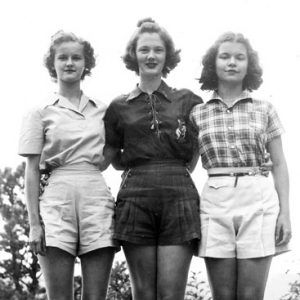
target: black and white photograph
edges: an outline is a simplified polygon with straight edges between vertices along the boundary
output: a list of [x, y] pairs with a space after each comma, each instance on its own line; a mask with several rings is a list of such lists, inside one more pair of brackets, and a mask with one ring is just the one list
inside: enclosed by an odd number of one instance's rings
[[2, 71], [0, 75], [2, 96], [0, 118], [0, 300], [296, 300], [300, 298], [300, 224], [297, 188], [300, 171], [298, 134], [300, 103], [298, 94], [300, 63], [300, 6], [297, 0], [172, 0], [85, 1], [73, 0], [13, 0], [0, 3], [1, 61]]

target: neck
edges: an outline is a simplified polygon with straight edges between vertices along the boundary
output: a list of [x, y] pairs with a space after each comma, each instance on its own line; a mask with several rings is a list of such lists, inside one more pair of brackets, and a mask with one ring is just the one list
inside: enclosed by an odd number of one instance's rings
[[231, 85], [219, 83], [218, 88], [218, 93], [225, 103], [231, 104], [240, 96], [243, 91], [242, 86], [241, 84], [235, 85]]
[[78, 108], [80, 103], [81, 94], [80, 83], [63, 83], [59, 82], [59, 86], [58, 93], [69, 100], [74, 106]]
[[139, 88], [144, 92], [149, 93], [147, 94], [152, 94], [153, 92], [157, 90], [161, 83], [161, 76], [154, 76], [150, 77], [140, 77], [140, 79]]

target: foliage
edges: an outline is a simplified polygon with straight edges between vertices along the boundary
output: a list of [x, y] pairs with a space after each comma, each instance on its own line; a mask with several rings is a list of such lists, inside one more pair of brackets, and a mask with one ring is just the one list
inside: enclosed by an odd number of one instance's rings
[[[290, 289], [288, 293], [281, 297], [280, 300], [300, 300], [300, 280], [297, 280], [289, 284], [290, 285]], [[298, 273], [298, 276], [300, 276], [300, 273]]]
[[129, 275], [127, 270], [125, 261], [119, 262], [117, 260], [112, 269], [110, 282], [107, 295], [107, 299], [110, 300], [128, 300], [132, 299], [130, 282]]
[[201, 272], [195, 272], [191, 271], [190, 274], [187, 285], [186, 290], [185, 296], [185, 300], [212, 300], [212, 299], [209, 287], [207, 283], [207, 282], [202, 279], [201, 278]]
[[[27, 237], [29, 233], [28, 217], [25, 204], [23, 198], [24, 182], [25, 162], [14, 171], [10, 168], [5, 168], [4, 171], [0, 170], [0, 212], [4, 223], [3, 230], [0, 231], [0, 252], [3, 257], [0, 262], [0, 266], [1, 290], [1, 299], [30, 299], [36, 294], [39, 289], [39, 267], [37, 257], [30, 251], [27, 241]], [[12, 288], [14, 290], [13, 297], [11, 292]]]

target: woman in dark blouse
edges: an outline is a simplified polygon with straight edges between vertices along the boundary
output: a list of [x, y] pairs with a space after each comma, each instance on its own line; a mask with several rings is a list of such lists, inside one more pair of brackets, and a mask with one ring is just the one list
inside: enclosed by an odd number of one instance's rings
[[146, 19], [139, 22], [137, 30], [129, 42], [123, 59], [127, 68], [136, 72], [139, 76], [140, 82], [132, 92], [118, 97], [110, 105], [105, 116], [106, 132], [106, 153], [114, 153], [111, 158], [115, 168], [124, 170], [123, 178], [117, 200], [115, 237], [123, 246], [131, 277], [134, 299], [183, 299], [191, 259], [200, 238], [199, 201], [198, 193], [190, 176], [190, 172], [197, 161], [196, 152], [196, 136], [188, 116], [194, 106], [202, 102], [201, 98], [186, 89], [178, 90], [171, 88], [162, 80], [180, 61], [179, 51], [175, 49], [172, 39], [167, 32], [151, 19]]

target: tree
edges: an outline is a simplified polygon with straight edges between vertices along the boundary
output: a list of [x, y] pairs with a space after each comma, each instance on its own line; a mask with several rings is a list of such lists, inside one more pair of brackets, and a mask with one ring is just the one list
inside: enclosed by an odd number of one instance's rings
[[130, 282], [129, 275], [127, 270], [125, 261], [121, 262], [117, 261], [112, 269], [110, 282], [107, 295], [107, 299], [110, 300], [131, 300], [132, 298]]
[[185, 296], [185, 300], [212, 300], [212, 298], [209, 287], [206, 281], [205, 281], [200, 277], [202, 277], [201, 272], [195, 272], [191, 271], [190, 274], [187, 285], [186, 290]]
[[[289, 284], [290, 285], [290, 289], [288, 293], [281, 297], [280, 300], [300, 300], [300, 280], [297, 280]], [[298, 273], [298, 276], [300, 276], [300, 273]]]
[[[33, 298], [36, 293], [39, 289], [39, 267], [37, 258], [31, 251], [27, 242], [27, 238], [29, 234], [29, 230], [28, 217], [24, 200], [24, 181], [25, 163], [23, 163], [14, 171], [10, 168], [5, 168], [4, 171], [0, 170], [0, 211], [4, 225], [3, 230], [0, 231], [0, 253], [3, 258], [0, 262], [0, 285], [4, 288], [0, 290], [7, 295], [1, 295], [2, 299], [28, 299]], [[10, 293], [13, 289], [13, 294]]]

